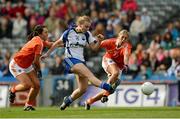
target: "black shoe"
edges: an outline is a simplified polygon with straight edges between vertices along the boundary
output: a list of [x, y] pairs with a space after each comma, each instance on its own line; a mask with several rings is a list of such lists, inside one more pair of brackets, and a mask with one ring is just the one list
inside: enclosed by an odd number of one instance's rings
[[25, 106], [24, 109], [24, 111], [35, 111], [35, 108], [31, 106]]
[[108, 101], [108, 97], [106, 96], [104, 96], [101, 98], [101, 102], [104, 103]]
[[85, 108], [85, 110], [90, 110], [90, 106], [91, 108], [90, 104], [87, 103], [87, 100], [84, 104]]
[[60, 107], [60, 110], [66, 110], [64, 109], [68, 106], [63, 102]]
[[10, 91], [9, 92], [9, 99], [10, 103], [14, 103], [15, 97], [16, 97], [15, 93], [14, 93]]
[[66, 110], [64, 109], [70, 105], [70, 104], [68, 100], [68, 97], [64, 97], [64, 100], [60, 107], [60, 110]]

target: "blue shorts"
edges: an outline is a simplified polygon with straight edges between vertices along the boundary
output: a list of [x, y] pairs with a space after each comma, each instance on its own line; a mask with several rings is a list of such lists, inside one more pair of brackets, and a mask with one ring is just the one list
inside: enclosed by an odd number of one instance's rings
[[81, 63], [85, 64], [86, 63], [78, 59], [74, 58], [66, 58], [64, 59], [65, 69], [65, 74], [69, 73], [73, 73], [70, 71], [72, 67], [76, 64]]

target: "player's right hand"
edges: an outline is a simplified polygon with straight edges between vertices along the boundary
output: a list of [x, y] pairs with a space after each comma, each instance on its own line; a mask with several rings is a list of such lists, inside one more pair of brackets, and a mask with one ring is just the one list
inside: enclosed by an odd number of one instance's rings
[[104, 36], [102, 34], [98, 34], [97, 37], [99, 41], [103, 41], [104, 40]]
[[44, 54], [39, 58], [43, 61], [44, 61], [46, 57], [47, 58], [49, 55], [46, 53]]

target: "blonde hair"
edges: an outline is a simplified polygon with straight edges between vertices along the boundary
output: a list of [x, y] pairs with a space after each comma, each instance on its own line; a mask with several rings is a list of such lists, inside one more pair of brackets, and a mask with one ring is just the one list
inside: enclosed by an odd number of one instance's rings
[[129, 38], [129, 32], [126, 30], [122, 30], [119, 32], [119, 36], [121, 34], [125, 35], [124, 34], [128, 35]]
[[77, 18], [76, 24], [78, 25], [85, 24], [83, 23], [87, 22], [91, 23], [91, 20], [89, 16], [83, 15], [85, 16], [81, 16]]
[[128, 36], [127, 40], [129, 41], [129, 35], [130, 35], [128, 31], [124, 29], [120, 31], [118, 35], [127, 35]]

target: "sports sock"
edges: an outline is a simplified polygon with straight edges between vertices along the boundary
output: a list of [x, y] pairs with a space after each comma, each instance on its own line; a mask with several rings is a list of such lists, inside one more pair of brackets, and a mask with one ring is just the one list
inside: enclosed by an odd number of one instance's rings
[[73, 98], [72, 100], [71, 96], [70, 96], [66, 98], [64, 102], [65, 102], [65, 104], [69, 105], [73, 102]]
[[110, 91], [111, 87], [112, 89], [111, 85], [105, 82], [102, 82], [99, 87], [108, 91]]

